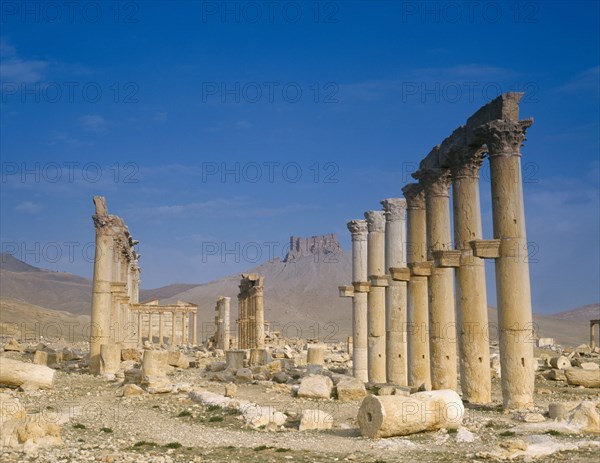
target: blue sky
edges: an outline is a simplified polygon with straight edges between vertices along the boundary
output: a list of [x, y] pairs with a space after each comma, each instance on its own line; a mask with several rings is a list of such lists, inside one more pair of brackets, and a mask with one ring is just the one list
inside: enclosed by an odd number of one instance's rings
[[[481, 106], [503, 91], [525, 91], [520, 115], [536, 118], [523, 149], [527, 227], [536, 261], [531, 263], [533, 305], [537, 312], [557, 311], [600, 300], [599, 131], [599, 2], [318, 2], [81, 2], [76, 7], [64, 2], [1, 2], [1, 150], [2, 164], [0, 226], [3, 249], [38, 266], [91, 276], [93, 194], [106, 195], [110, 212], [123, 216], [140, 245], [143, 288], [178, 282], [204, 282], [240, 271], [285, 250], [290, 234], [305, 236], [336, 232], [347, 249], [350, 243], [346, 222], [379, 205], [380, 199], [397, 196], [421, 158]], [[489, 183], [484, 174], [481, 184], [484, 234], [491, 237]], [[490, 303], [494, 305], [493, 266], [489, 266]]]

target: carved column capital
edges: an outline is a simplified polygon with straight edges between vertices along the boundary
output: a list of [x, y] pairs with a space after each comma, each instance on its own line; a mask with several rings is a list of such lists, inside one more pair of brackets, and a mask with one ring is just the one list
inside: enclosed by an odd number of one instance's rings
[[426, 197], [431, 196], [442, 196], [449, 197], [449, 190], [451, 182], [450, 169], [434, 168], [429, 169], [421, 169], [413, 175], [423, 187]]
[[350, 232], [352, 237], [352, 241], [366, 241], [368, 232], [367, 224], [367, 220], [352, 220], [346, 224]]
[[368, 233], [376, 232], [385, 232], [385, 219], [383, 211], [368, 211], [364, 215], [367, 223]]
[[481, 148], [471, 149], [466, 148], [463, 154], [453, 159], [450, 164], [452, 179], [466, 178], [479, 179], [479, 172], [484, 160], [483, 150]]
[[385, 218], [388, 222], [405, 220], [407, 204], [406, 200], [402, 198], [388, 198], [381, 201], [384, 210], [384, 214]]
[[424, 191], [422, 185], [418, 183], [410, 183], [403, 187], [402, 191], [407, 201], [407, 209], [425, 209], [425, 202]]
[[489, 157], [498, 156], [520, 156], [520, 148], [526, 139], [526, 131], [533, 123], [533, 118], [518, 121], [508, 120], [495, 120], [476, 128], [474, 131], [476, 137], [484, 142], [488, 146]]

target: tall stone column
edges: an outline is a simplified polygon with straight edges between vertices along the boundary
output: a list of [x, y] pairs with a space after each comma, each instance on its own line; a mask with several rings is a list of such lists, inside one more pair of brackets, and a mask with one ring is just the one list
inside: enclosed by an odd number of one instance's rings
[[458, 157], [453, 159], [451, 168], [452, 180], [455, 249], [461, 250], [460, 265], [456, 269], [457, 330], [462, 393], [464, 398], [470, 402], [483, 404], [491, 402], [491, 385], [488, 330], [488, 317], [484, 260], [474, 256], [470, 241], [482, 239], [481, 213], [479, 191], [479, 172], [483, 159], [479, 151], [464, 148]]
[[352, 354], [353, 358], [353, 376], [367, 383], [368, 380], [368, 359], [367, 355], [368, 347], [368, 324], [367, 319], [368, 295], [369, 289], [367, 265], [367, 233], [368, 235], [367, 222], [364, 220], [353, 220], [348, 222], [347, 226], [352, 236], [352, 280], [354, 288], [354, 292], [352, 300], [353, 312], [353, 350]]
[[222, 303], [223, 311], [222, 315], [223, 323], [223, 349], [227, 351], [230, 347], [230, 303], [231, 297], [222, 297]]
[[424, 192], [421, 185], [414, 183], [405, 186], [402, 190], [407, 202], [407, 262], [411, 269], [411, 275], [408, 284], [407, 323], [408, 385], [416, 387], [422, 387], [428, 391], [431, 387], [429, 337], [428, 290], [428, 277], [417, 271], [418, 265], [427, 262], [426, 223], [426, 216]]
[[385, 274], [385, 220], [383, 211], [367, 211], [365, 215], [368, 228], [368, 237], [367, 246], [368, 250], [367, 269], [371, 284], [368, 296], [368, 311], [367, 315], [368, 333], [368, 381], [374, 383], [386, 383], [386, 378], [385, 303], [385, 289], [389, 278]]
[[497, 120], [488, 123], [476, 132], [487, 143], [490, 167], [494, 239], [500, 239], [500, 252], [495, 261], [496, 284], [499, 326], [503, 402], [505, 409], [528, 409], [533, 407], [534, 377], [535, 373], [533, 345], [533, 331], [529, 269], [521, 171], [520, 148], [525, 139], [526, 130], [534, 120], [513, 121]]
[[263, 277], [261, 276], [254, 287], [254, 295], [253, 295], [255, 314], [255, 347], [261, 349], [265, 347], [264, 312], [263, 282]]
[[162, 310], [160, 313], [159, 311], [159, 328], [158, 341], [159, 345], [162, 345], [164, 343], [163, 334], [163, 328], [164, 318]]
[[171, 328], [171, 336], [170, 343], [172, 349], [176, 346], [176, 312], [172, 310], [171, 315], [171, 319], [172, 323]]
[[[452, 268], [439, 267], [434, 265], [428, 280], [431, 371], [432, 389], [457, 389], [457, 358], [454, 289], [454, 277]], [[426, 221], [428, 256], [428, 260], [433, 260], [434, 251], [447, 251], [452, 249], [451, 240], [449, 200], [450, 172], [446, 170], [431, 169], [415, 173], [424, 186], [426, 205]]]
[[137, 314], [137, 335], [138, 345], [142, 345], [142, 312], [138, 311]]
[[192, 314], [191, 319], [193, 324], [192, 329], [192, 337], [193, 335], [192, 342], [193, 346], [197, 346], [198, 345], [197, 334], [197, 311], [193, 311]]
[[151, 343], [153, 342], [153, 338], [152, 321], [152, 312], [149, 312], [147, 313], [148, 317], [148, 329], [147, 333], [148, 337], [148, 341]]
[[[390, 279], [385, 298], [386, 310], [386, 377], [388, 383], [407, 386], [407, 353], [406, 336], [407, 314], [407, 282]], [[390, 268], [397, 268], [406, 267], [405, 247], [406, 241], [405, 225], [406, 205], [405, 199], [397, 198], [390, 198], [382, 201], [386, 222], [385, 227], [385, 268], [386, 274], [390, 274]]]
[[90, 360], [90, 373], [95, 374], [100, 374], [100, 346], [109, 342], [110, 332], [112, 296], [111, 291], [113, 252], [112, 220], [107, 211], [104, 197], [95, 196], [94, 200], [96, 212], [93, 216], [96, 234], [91, 315]]

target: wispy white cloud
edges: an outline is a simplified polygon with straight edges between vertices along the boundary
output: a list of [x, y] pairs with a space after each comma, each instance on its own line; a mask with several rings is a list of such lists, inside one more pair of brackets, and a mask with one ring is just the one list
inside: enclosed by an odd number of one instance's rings
[[600, 93], [600, 66], [596, 66], [583, 71], [569, 80], [569, 81], [558, 87], [558, 92], [571, 93], [587, 93], [597, 97]]
[[23, 202], [19, 202], [15, 207], [15, 210], [21, 212], [27, 213], [31, 213], [31, 214], [39, 212], [42, 208], [40, 204], [35, 203], [31, 201], [21, 201]]
[[6, 38], [0, 38], [0, 79], [4, 82], [31, 84], [41, 81], [44, 73], [48, 68], [50, 62], [42, 60], [27, 60], [22, 58], [18, 55], [15, 47], [9, 43]]
[[108, 129], [108, 123], [103, 116], [95, 114], [96, 115], [86, 115], [82, 116], [79, 120], [81, 126], [85, 129], [89, 131], [96, 132], [106, 132]]

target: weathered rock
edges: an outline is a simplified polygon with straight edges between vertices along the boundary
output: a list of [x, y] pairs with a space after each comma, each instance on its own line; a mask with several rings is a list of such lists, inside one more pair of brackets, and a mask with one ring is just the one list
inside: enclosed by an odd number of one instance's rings
[[300, 425], [299, 426], [299, 431], [316, 430], [324, 430], [331, 429], [333, 425], [333, 416], [323, 410], [313, 409], [302, 410]]
[[377, 393], [378, 396], [388, 396], [393, 395], [394, 391], [394, 388], [391, 386], [382, 386], [378, 388]]
[[251, 382], [253, 378], [253, 374], [251, 370], [247, 368], [241, 368], [236, 371], [235, 377], [235, 381], [238, 382]]
[[34, 356], [33, 363], [37, 365], [48, 365], [48, 352], [41, 350], [39, 350], [35, 352]]
[[586, 370], [578, 368], [570, 368], [565, 370], [565, 374], [568, 384], [582, 386], [589, 388], [600, 388], [600, 370]]
[[237, 385], [234, 383], [227, 383], [225, 386], [225, 397], [234, 398], [237, 394]]
[[124, 382], [127, 383], [133, 383], [138, 384], [142, 382], [142, 370], [139, 368], [132, 368], [124, 371]]
[[168, 351], [168, 359], [167, 363], [172, 366], [184, 369], [189, 368], [189, 360], [186, 355], [181, 352], [177, 351]]
[[45, 416], [39, 414], [28, 416], [17, 398], [12, 397], [7, 394], [0, 394], [0, 448], [9, 447], [22, 447], [27, 451], [32, 451], [41, 446], [62, 445], [62, 440], [60, 434], [60, 427], [55, 423], [48, 421]]
[[163, 393], [167, 393], [172, 392], [173, 386], [170, 380], [164, 376], [144, 376], [144, 380], [147, 392], [151, 394]]
[[133, 360], [137, 362], [141, 362], [142, 356], [137, 348], [126, 348], [121, 350], [121, 360], [124, 361]]
[[168, 359], [169, 353], [166, 351], [144, 350], [142, 365], [142, 377], [151, 376], [166, 376], [168, 369]]
[[235, 377], [233, 373], [229, 371], [222, 371], [224, 372], [218, 372], [213, 374], [208, 378], [212, 381], [225, 382], [231, 382], [235, 381]]
[[123, 397], [136, 396], [141, 395], [144, 393], [143, 389], [138, 386], [134, 384], [125, 384], [121, 390], [121, 394]]
[[4, 345], [4, 350], [7, 351], [12, 351], [21, 352], [25, 349], [24, 348], [16, 339], [12, 338], [8, 343]]
[[596, 363], [592, 362], [581, 362], [579, 365], [579, 367], [585, 370], [598, 370], [600, 369], [600, 365]]
[[36, 365], [31, 363], [27, 363], [3, 357], [0, 357], [0, 384], [11, 386], [17, 386], [23, 389], [48, 389], [52, 387], [54, 378], [55, 370], [43, 365]]
[[300, 387], [298, 391], [298, 397], [327, 399], [330, 398], [333, 387], [333, 382], [329, 377], [320, 375], [310, 375], [305, 377], [301, 380]]
[[338, 399], [341, 401], [358, 401], [363, 399], [366, 394], [366, 390], [363, 382], [357, 378], [349, 377], [339, 381], [336, 387]]
[[206, 370], [210, 372], [216, 372], [223, 371], [225, 370], [227, 366], [226, 362], [212, 362], [206, 366]]
[[362, 436], [371, 438], [380, 437], [387, 437], [407, 435], [419, 432], [436, 430], [441, 428], [456, 429], [460, 427], [464, 413], [464, 406], [458, 394], [452, 390], [435, 390], [437, 391], [418, 392], [408, 397], [398, 396], [385, 396], [381, 397], [370, 395], [365, 398], [360, 407], [357, 418]]
[[556, 402], [554, 403], [550, 403], [548, 407], [548, 414], [550, 419], [557, 420], [562, 420], [566, 419], [570, 411], [574, 409], [577, 403], [567, 402], [568, 403], [562, 402]]
[[583, 401], [568, 415], [568, 424], [577, 427], [583, 432], [600, 433], [600, 416], [597, 411], [594, 403], [590, 401]]
[[290, 379], [290, 377], [287, 373], [283, 371], [280, 371], [273, 374], [272, 379], [275, 382], [281, 384], [287, 383]]

